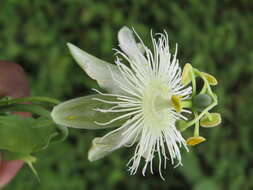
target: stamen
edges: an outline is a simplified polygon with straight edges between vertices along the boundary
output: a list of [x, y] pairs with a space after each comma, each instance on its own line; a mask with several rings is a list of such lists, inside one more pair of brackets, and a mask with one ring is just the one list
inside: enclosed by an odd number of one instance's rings
[[[134, 154], [127, 164], [130, 174], [133, 175], [137, 172], [141, 160], [145, 158], [145, 163], [142, 169], [143, 176], [149, 166], [152, 174], [153, 172], [153, 160], [158, 154], [159, 170], [159, 174], [164, 181], [165, 179], [162, 173], [162, 168], [166, 169], [167, 159], [174, 165], [177, 161], [177, 166], [182, 165], [181, 160], [180, 147], [182, 146], [188, 151], [185, 140], [177, 129], [175, 125], [176, 120], [188, 120], [182, 113], [191, 113], [191, 111], [184, 109], [180, 106], [180, 101], [189, 99], [192, 89], [181, 84], [182, 73], [177, 56], [178, 48], [177, 43], [173, 56], [169, 50], [169, 42], [167, 32], [156, 34], [159, 39], [154, 39], [151, 31], [151, 36], [153, 47], [153, 52], [145, 46], [138, 34], [133, 30], [136, 35], [138, 40], [143, 48], [144, 52], [138, 50], [135, 55], [131, 51], [131, 57], [119, 50], [115, 50], [115, 54], [120, 56], [124, 59], [129, 62], [129, 67], [123, 64], [121, 59], [117, 57], [115, 63], [123, 80], [118, 80], [117, 75], [109, 69], [113, 80], [123, 92], [120, 94], [115, 94], [103, 93], [95, 89], [92, 90], [106, 97], [114, 97], [115, 101], [104, 100], [99, 98], [93, 98], [95, 100], [112, 105], [112, 107], [107, 109], [95, 108], [96, 111], [107, 113], [121, 113], [123, 114], [107, 122], [103, 123], [95, 122], [99, 125], [107, 125], [122, 119], [128, 119], [123, 125], [104, 136], [101, 140], [106, 138], [113, 134], [119, 133], [121, 139], [116, 146], [116, 148], [124, 146], [130, 147], [136, 143]], [[167, 105], [169, 106], [158, 110], [152, 108], [154, 99], [145, 97], [147, 93], [151, 97], [170, 97], [169, 101], [173, 101], [175, 105]], [[160, 84], [166, 85], [166, 92], [158, 85], [156, 86], [157, 81]], [[122, 49], [128, 49], [127, 45], [121, 44]], [[152, 96], [152, 93], [154, 94], [157, 96]], [[136, 41], [134, 39], [131, 43]], [[155, 117], [160, 119], [154, 119]]]

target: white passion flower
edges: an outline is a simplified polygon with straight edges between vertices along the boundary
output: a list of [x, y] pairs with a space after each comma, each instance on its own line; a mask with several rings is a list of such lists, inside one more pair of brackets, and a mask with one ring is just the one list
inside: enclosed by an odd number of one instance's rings
[[[115, 118], [103, 123], [94, 121], [98, 125], [102, 127], [120, 120], [126, 120], [123, 124], [103, 137], [93, 139], [93, 145], [89, 152], [89, 160], [93, 161], [101, 158], [113, 151], [124, 146], [131, 146], [135, 145], [135, 150], [133, 155], [128, 164], [130, 173], [135, 175], [142, 160], [146, 161], [142, 170], [143, 176], [148, 166], [153, 174], [153, 160], [156, 156], [159, 161], [159, 173], [163, 179], [161, 171], [162, 167], [166, 168], [166, 163], [169, 159], [172, 164], [181, 165], [181, 158], [180, 147], [187, 149], [186, 143], [180, 132], [176, 127], [176, 121], [188, 119], [181, 113], [190, 111], [183, 109], [177, 110], [173, 102], [173, 98], [178, 98], [181, 100], [189, 99], [192, 89], [181, 84], [182, 74], [177, 57], [177, 46], [174, 56], [170, 53], [167, 33], [161, 34], [156, 34], [155, 38], [151, 35], [153, 46], [153, 53], [149, 48], [145, 46], [140, 37], [133, 31], [126, 27], [123, 27], [118, 34], [119, 45], [122, 51], [116, 49], [116, 65], [111, 64], [94, 57], [83, 51], [71, 44], [68, 45], [72, 54], [75, 59], [91, 78], [95, 79], [101, 87], [106, 89], [109, 93], [103, 93], [95, 90], [105, 98], [93, 98], [97, 101], [110, 105], [108, 109], [98, 108], [95, 111], [105, 113], [116, 113]], [[108, 101], [107, 97], [114, 97], [116, 101]], [[139, 42], [136, 41], [134, 34], [136, 35]]]

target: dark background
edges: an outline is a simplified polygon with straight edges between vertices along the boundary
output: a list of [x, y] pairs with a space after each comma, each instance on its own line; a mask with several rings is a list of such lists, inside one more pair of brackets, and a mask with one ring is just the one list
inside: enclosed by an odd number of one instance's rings
[[84, 0], [0, 0], [0, 59], [18, 62], [23, 66], [28, 75], [33, 95], [55, 97], [63, 101], [72, 98], [92, 93], [90, 89], [98, 86], [75, 63], [67, 49], [66, 42], [71, 42], [88, 52], [110, 62], [114, 60], [112, 48], [118, 47], [117, 32], [123, 25], [133, 26], [146, 42], [150, 42], [150, 28], [155, 32], [160, 32], [164, 29], [168, 32], [171, 45], [179, 44], [179, 59], [182, 65], [189, 62], [195, 67], [212, 74], [218, 79], [219, 85], [214, 89], [219, 97], [219, 106], [215, 109], [222, 114], [223, 120], [222, 125], [213, 129], [202, 129], [201, 133], [208, 141], [190, 149], [190, 153], [183, 153], [183, 166], [175, 169], [171, 166], [163, 173], [167, 181], [162, 181], [158, 175], [148, 175], [144, 178], [140, 172], [134, 176], [130, 176], [126, 170], [126, 164], [132, 153], [132, 149], [123, 149], [116, 152], [102, 160], [91, 163], [87, 160], [87, 153], [93, 137], [107, 133], [104, 131], [70, 130], [70, 135], [67, 141], [61, 144], [54, 144], [45, 151], [37, 154], [38, 161], [35, 166], [40, 174], [40, 184], [26, 165], [6, 190], [72, 190], [136, 189], [140, 190], [155, 189], [183, 189], [206, 190], [228, 189], [235, 190], [253, 189], [253, 125], [253, 80], [253, 47], [252, 43], [253, 31], [253, 0], [183, 0], [179, 1], [159, 0], [134, 0], [130, 1], [116, 0], [106, 0], [102, 1]]

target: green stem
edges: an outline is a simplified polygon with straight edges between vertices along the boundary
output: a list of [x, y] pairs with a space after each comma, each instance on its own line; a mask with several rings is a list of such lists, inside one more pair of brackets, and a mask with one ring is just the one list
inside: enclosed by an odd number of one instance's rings
[[207, 80], [204, 76], [199, 70], [195, 69], [194, 68], [194, 72], [200, 76], [203, 80], [206, 86], [208, 92], [211, 97], [215, 100], [217, 100], [217, 99], [212, 91], [210, 86]]
[[[194, 138], [195, 137], [199, 136], [199, 122], [195, 122], [194, 134]], [[195, 110], [194, 112], [194, 116], [195, 118], [198, 117], [198, 114]]]
[[181, 131], [183, 131], [194, 124], [196, 122], [200, 120], [204, 115], [205, 113], [206, 115], [206, 111], [207, 112], [217, 105], [217, 101], [215, 101], [211, 104], [201, 112], [198, 116], [199, 117], [197, 117], [191, 121], [186, 124], [186, 125], [181, 128]]
[[204, 80], [204, 84], [202, 90], [201, 89], [200, 94], [204, 94], [206, 92], [207, 86], [206, 82]]
[[212, 119], [212, 115], [208, 112], [205, 113], [209, 120], [210, 122]]
[[33, 97], [28, 97], [12, 99], [4, 100], [0, 101], [0, 106], [4, 106], [18, 103], [25, 103], [29, 102], [34, 103], [46, 103], [55, 104], [55, 105], [60, 103], [60, 101], [56, 99], [47, 97], [43, 97], [35, 96]]
[[[207, 93], [212, 97], [213, 101], [213, 103], [211, 104], [202, 111], [199, 115], [195, 115], [196, 113], [194, 112], [195, 119], [189, 122], [185, 125], [180, 128], [181, 131], [183, 131], [194, 124], [198, 125], [199, 121], [206, 113], [208, 117], [210, 117], [209, 110], [210, 110], [218, 104], [217, 96], [213, 93], [211, 88], [207, 80], [199, 70], [195, 69], [193, 69], [192, 71], [191, 69], [191, 73], [192, 83], [193, 91], [192, 96], [194, 96], [196, 92], [196, 83], [195, 79], [194, 74], [195, 73], [200, 76], [203, 80], [204, 82], [204, 86], [201, 91], [201, 92], [199, 93], [204, 92], [207, 90]], [[194, 135], [197, 134], [198, 134], [198, 127], [195, 127]]]
[[33, 114], [44, 116], [48, 118], [50, 118], [50, 111], [47, 110], [40, 106], [31, 104], [12, 104], [14, 105], [9, 105], [1, 107], [0, 109], [0, 113], [3, 112], [29, 112]]

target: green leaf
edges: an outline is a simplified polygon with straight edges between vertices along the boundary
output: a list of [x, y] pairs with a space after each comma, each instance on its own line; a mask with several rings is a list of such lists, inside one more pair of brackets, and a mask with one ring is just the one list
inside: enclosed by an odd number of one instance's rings
[[33, 162], [34, 163], [38, 160], [35, 157], [28, 154], [19, 153], [15, 152], [6, 151], [2, 151], [1, 154], [2, 159], [6, 161], [18, 160], [22, 160], [26, 163], [27, 163], [30, 168], [38, 180], [39, 182], [40, 180], [39, 176], [37, 172], [33, 166]]
[[116, 101], [116, 98], [111, 97], [107, 97], [102, 95], [96, 94], [98, 95], [91, 95], [83, 97], [73, 99], [62, 103], [54, 107], [53, 111], [52, 111], [51, 115], [53, 119], [57, 124], [69, 127], [77, 128], [90, 129], [102, 129], [106, 128], [117, 127], [124, 123], [126, 120], [119, 120], [107, 125], [99, 125], [95, 122], [103, 123], [107, 122], [117, 117], [123, 113], [104, 113], [94, 110], [98, 108], [103, 109], [109, 109], [114, 105], [95, 100], [94, 98], [98, 99], [102, 99], [108, 101]]
[[7, 150], [11, 152], [15, 152], [24, 154], [29, 155], [34, 152], [40, 151], [48, 147], [49, 143], [56, 137], [58, 137], [61, 132], [57, 126], [50, 120], [46, 118], [40, 118], [36, 119], [32, 118], [24, 118], [20, 116], [16, 115], [10, 115], [6, 116], [0, 116], [0, 150]]
[[24, 160], [22, 159], [28, 155], [26, 154], [21, 153], [6, 151], [8, 150], [3, 150], [0, 152], [1, 156], [1, 159], [7, 161], [20, 160]]

